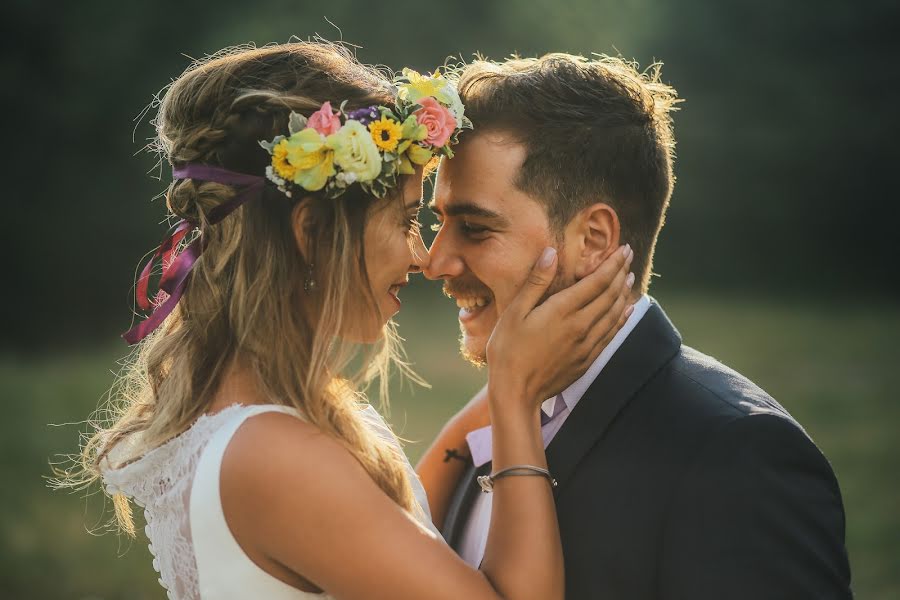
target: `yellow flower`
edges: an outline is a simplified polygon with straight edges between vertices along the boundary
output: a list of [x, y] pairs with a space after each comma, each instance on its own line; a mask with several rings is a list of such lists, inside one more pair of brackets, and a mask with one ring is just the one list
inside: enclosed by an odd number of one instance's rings
[[285, 141], [286, 145], [287, 160], [295, 170], [294, 174], [291, 180], [296, 184], [309, 191], [317, 191], [323, 188], [331, 176], [335, 175], [334, 154], [331, 148], [327, 146], [324, 136], [314, 129], [308, 128], [295, 133]]
[[414, 103], [421, 98], [430, 96], [437, 97], [440, 101], [444, 96], [443, 91], [447, 84], [447, 80], [437, 71], [431, 76], [426, 76], [408, 68], [404, 68], [402, 71], [410, 83], [399, 85], [399, 95], [401, 99]]
[[285, 180], [292, 181], [296, 173], [296, 168], [288, 162], [287, 139], [283, 139], [273, 148], [272, 155], [272, 165], [275, 172], [278, 176]]
[[392, 152], [397, 148], [402, 132], [402, 128], [400, 124], [393, 120], [389, 119], [383, 115], [379, 121], [374, 121], [369, 124], [369, 128], [373, 140], [378, 148], [388, 152]]

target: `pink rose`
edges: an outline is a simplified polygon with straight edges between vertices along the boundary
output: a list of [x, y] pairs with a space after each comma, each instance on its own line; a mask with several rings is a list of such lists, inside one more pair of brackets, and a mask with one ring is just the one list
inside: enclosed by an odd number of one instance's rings
[[336, 133], [341, 127], [339, 116], [332, 111], [330, 101], [326, 101], [319, 110], [312, 114], [308, 119], [307, 128], [311, 128], [326, 136]]
[[427, 130], [427, 136], [425, 141], [435, 147], [441, 147], [445, 145], [455, 130], [457, 122], [453, 114], [433, 97], [424, 97], [417, 101], [422, 107], [413, 113], [419, 124], [425, 126]]

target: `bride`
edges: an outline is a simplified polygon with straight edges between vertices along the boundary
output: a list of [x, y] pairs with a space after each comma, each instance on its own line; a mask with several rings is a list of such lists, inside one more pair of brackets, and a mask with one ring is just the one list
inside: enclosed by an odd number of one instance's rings
[[429, 261], [417, 224], [424, 177], [468, 125], [453, 84], [439, 75], [425, 76], [407, 70], [396, 85], [334, 45], [306, 42], [260, 48], [225, 50], [194, 65], [166, 89], [156, 121], [159, 148], [174, 170], [166, 196], [168, 209], [179, 220], [156, 254], [163, 266], [160, 294], [148, 301], [146, 291], [153, 260], [138, 281], [139, 304], [153, 313], [125, 336], [138, 345], [133, 362], [120, 381], [112, 415], [82, 449], [87, 479], [101, 478], [114, 499], [121, 526], [132, 529], [128, 498], [144, 508], [154, 565], [171, 599], [303, 598], [390, 599], [562, 598], [564, 577], [553, 497], [540, 432], [539, 405], [581, 374], [623, 322], [629, 253], [625, 249], [577, 284], [543, 301], [556, 269], [555, 251], [547, 249], [491, 338], [488, 401], [494, 429], [494, 514], [481, 571], [472, 569], [445, 544], [430, 519], [426, 494], [393, 433], [360, 392], [363, 385], [401, 357], [390, 319], [400, 308], [399, 292]]

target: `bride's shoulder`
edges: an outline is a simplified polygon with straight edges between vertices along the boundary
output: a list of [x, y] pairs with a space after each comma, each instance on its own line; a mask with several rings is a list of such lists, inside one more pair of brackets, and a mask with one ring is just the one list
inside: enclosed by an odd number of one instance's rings
[[[294, 410], [270, 410], [257, 413], [245, 418], [233, 435], [222, 459], [221, 472], [222, 491], [247, 492], [255, 498], [268, 502], [279, 499], [262, 497], [271, 494], [277, 494], [299, 484], [309, 489], [322, 481], [355, 474], [365, 474], [364, 469], [341, 443], [312, 424], [302, 419]], [[311, 500], [313, 495], [305, 494]]]
[[[223, 512], [233, 534], [245, 552], [252, 557], [270, 557], [305, 577], [310, 564], [324, 553], [328, 554], [339, 535], [347, 526], [347, 521], [356, 519], [371, 520], [359, 514], [380, 509], [383, 495], [361, 465], [341, 443], [312, 424], [286, 412], [264, 412], [245, 419], [231, 439], [222, 460], [219, 485]], [[366, 508], [360, 511], [360, 503]]]

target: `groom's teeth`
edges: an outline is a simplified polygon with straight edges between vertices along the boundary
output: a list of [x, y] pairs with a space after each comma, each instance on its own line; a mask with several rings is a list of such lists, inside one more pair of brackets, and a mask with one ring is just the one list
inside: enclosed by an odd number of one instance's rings
[[490, 302], [489, 298], [477, 297], [479, 298], [456, 298], [456, 303], [458, 308], [470, 310], [474, 309], [476, 307], [481, 307], [486, 306]]

